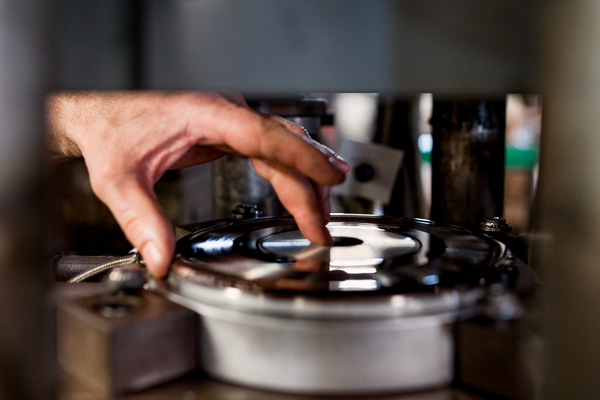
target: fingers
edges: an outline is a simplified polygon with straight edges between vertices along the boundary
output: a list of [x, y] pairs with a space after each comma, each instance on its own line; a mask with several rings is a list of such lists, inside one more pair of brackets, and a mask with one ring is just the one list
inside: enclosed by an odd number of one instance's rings
[[325, 226], [329, 216], [329, 185], [341, 183], [350, 167], [332, 151], [309, 138], [305, 131], [296, 125], [276, 117], [262, 115], [247, 108], [242, 102], [235, 104], [218, 95], [190, 94], [126, 96], [116, 103], [114, 99], [98, 98], [107, 106], [99, 109], [93, 101], [89, 107], [94, 118], [86, 117], [74, 131], [87, 133], [79, 138], [79, 148], [86, 159], [94, 192], [109, 207], [131, 244], [139, 249], [150, 272], [159, 278], [165, 275], [173, 256], [175, 244], [172, 226], [157, 201], [152, 188], [153, 183], [167, 168], [188, 166], [216, 159], [226, 152], [232, 152], [252, 159], [259, 173], [272, 184], [283, 204], [294, 216], [302, 233], [311, 241], [326, 245], [331, 244], [331, 238]]
[[293, 170], [283, 170], [274, 168], [266, 162], [259, 160], [252, 160], [252, 163], [257, 173], [270, 182], [283, 205], [292, 215], [296, 221], [299, 229], [306, 238], [315, 243], [323, 245], [331, 245], [333, 241], [325, 225], [327, 224], [329, 216], [327, 206], [323, 206], [322, 201], [326, 191], [315, 190], [312, 182], [305, 176]]
[[285, 127], [296, 135], [310, 139], [311, 144], [318, 148], [325, 156], [341, 170], [346, 174], [349, 172], [350, 168], [349, 164], [339, 155], [327, 146], [311, 138], [309, 132], [303, 127], [285, 119], [277, 116], [263, 114], [266, 118], [270, 118], [279, 123], [285, 126]]
[[[206, 103], [204, 108], [199, 107], [189, 115], [190, 121], [188, 128], [195, 142], [201, 145], [226, 146], [233, 151], [248, 157], [268, 161], [274, 166], [298, 170], [316, 182], [329, 185], [337, 184], [342, 182], [349, 167], [345, 162], [324, 146], [317, 145], [309, 138], [303, 135], [293, 134], [289, 125], [282, 121], [267, 117], [244, 107], [237, 106], [229, 102], [223, 103], [224, 99], [214, 99], [214, 102]], [[198, 128], [210, 126], [210, 130]]]
[[321, 185], [311, 182], [311, 184], [319, 202], [325, 222], [327, 224], [330, 220], [331, 207], [330, 200], [330, 187], [325, 185]]
[[175, 246], [174, 233], [171, 224], [158, 202], [152, 190], [132, 177], [125, 176], [112, 180], [108, 180], [90, 175], [90, 180], [95, 193], [109, 208], [131, 244], [138, 249], [141, 254], [148, 271], [158, 278], [165, 276], [172, 260]]
[[[335, 152], [309, 138], [305, 130], [299, 126], [278, 117], [263, 115], [244, 107], [237, 106], [230, 103], [225, 104], [214, 98], [215, 103], [203, 108], [203, 113], [192, 113], [188, 127], [196, 143], [203, 145], [212, 145], [220, 149], [251, 158], [257, 172], [264, 178], [271, 183], [282, 203], [294, 217], [300, 230], [306, 238], [318, 244], [331, 245], [332, 239], [325, 226], [329, 219], [329, 190], [326, 186], [341, 183], [350, 168]], [[202, 124], [212, 127], [211, 131], [194, 129]]]
[[213, 161], [219, 158], [226, 153], [210, 147], [202, 146], [192, 146], [189, 150], [182, 155], [176, 162], [169, 167], [169, 169], [180, 169], [189, 167]]

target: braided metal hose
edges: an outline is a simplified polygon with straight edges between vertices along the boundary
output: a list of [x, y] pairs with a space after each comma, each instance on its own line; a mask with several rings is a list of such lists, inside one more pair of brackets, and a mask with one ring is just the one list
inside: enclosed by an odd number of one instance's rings
[[113, 268], [131, 264], [141, 263], [141, 257], [139, 253], [134, 248], [130, 255], [119, 258], [99, 265], [88, 270], [73, 277], [66, 282], [71, 283], [77, 283], [82, 282], [86, 280], [104, 272]]

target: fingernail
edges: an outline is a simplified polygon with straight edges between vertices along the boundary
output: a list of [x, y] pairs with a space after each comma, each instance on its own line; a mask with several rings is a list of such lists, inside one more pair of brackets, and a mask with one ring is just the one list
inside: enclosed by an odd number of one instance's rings
[[150, 268], [155, 270], [160, 265], [162, 260], [162, 256], [158, 248], [153, 242], [148, 242], [141, 251], [144, 261]]
[[346, 174], [350, 171], [350, 166], [341, 156], [337, 155], [330, 157], [329, 158], [329, 162], [337, 166], [340, 170]]

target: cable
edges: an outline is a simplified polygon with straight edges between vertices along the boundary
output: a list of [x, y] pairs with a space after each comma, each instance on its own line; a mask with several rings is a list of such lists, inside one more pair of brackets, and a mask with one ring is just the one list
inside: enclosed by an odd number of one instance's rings
[[79, 274], [73, 277], [66, 282], [71, 283], [78, 283], [97, 275], [102, 273], [110, 269], [121, 266], [131, 264], [142, 263], [141, 257], [137, 250], [133, 249], [130, 255], [107, 262], [94, 267], [89, 270]]

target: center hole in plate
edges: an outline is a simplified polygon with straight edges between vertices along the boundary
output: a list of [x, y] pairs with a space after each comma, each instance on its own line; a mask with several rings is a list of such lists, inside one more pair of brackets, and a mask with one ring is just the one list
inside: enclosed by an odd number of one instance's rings
[[340, 236], [334, 236], [333, 238], [332, 236], [333, 242], [333, 246], [336, 247], [346, 247], [358, 245], [363, 243], [364, 242], [360, 239], [352, 237]]

